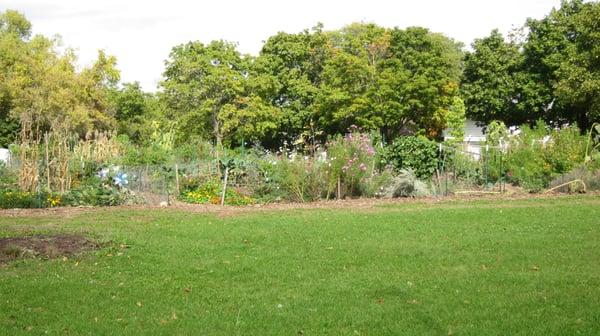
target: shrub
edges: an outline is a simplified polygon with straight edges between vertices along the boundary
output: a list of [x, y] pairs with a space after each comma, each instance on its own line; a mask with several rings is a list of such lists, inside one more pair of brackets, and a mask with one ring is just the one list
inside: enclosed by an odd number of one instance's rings
[[44, 192], [29, 192], [9, 190], [0, 192], [0, 208], [8, 209], [15, 208], [43, 208], [57, 206], [61, 205], [61, 197], [55, 194], [51, 194]]
[[387, 189], [385, 195], [388, 197], [419, 197], [426, 196], [431, 194], [426, 184], [418, 179], [412, 170], [407, 169], [401, 171], [397, 177], [393, 178], [392, 183]]
[[375, 150], [372, 145], [372, 139], [368, 134], [362, 133], [352, 129], [353, 132], [349, 133], [345, 136], [339, 136], [327, 144], [327, 159], [325, 161], [329, 173], [328, 190], [330, 195], [337, 187], [338, 178], [343, 188], [343, 195], [352, 196], [363, 196], [366, 192], [366, 180], [374, 175], [375, 154]]
[[73, 188], [62, 196], [62, 205], [79, 206], [113, 206], [127, 203], [132, 197], [129, 192], [113, 184], [107, 183], [98, 177], [92, 177], [85, 180], [79, 185]]
[[411, 169], [417, 178], [422, 179], [429, 179], [434, 173], [438, 165], [438, 152], [436, 143], [420, 136], [404, 136], [398, 138], [391, 144], [387, 146], [383, 154], [383, 162], [387, 165], [391, 165], [395, 171], [399, 173], [407, 169]]
[[299, 202], [315, 201], [329, 194], [328, 185], [328, 172], [325, 168], [325, 163], [306, 156], [297, 155], [297, 152], [290, 155], [283, 155], [279, 160], [274, 161], [273, 168], [274, 168], [272, 177], [276, 187], [283, 190], [283, 195], [289, 200]]
[[18, 177], [15, 172], [10, 170], [3, 162], [0, 162], [0, 190], [12, 190], [17, 188], [18, 182]]
[[394, 178], [393, 172], [389, 169], [385, 169], [381, 172], [376, 172], [371, 176], [364, 179], [363, 188], [363, 196], [370, 197], [384, 197], [386, 194], [386, 190], [389, 186], [393, 184]]
[[521, 127], [521, 133], [510, 140], [509, 148], [506, 154], [506, 173], [508, 181], [532, 191], [536, 192], [548, 187], [552, 179], [573, 169], [585, 161], [586, 137], [581, 135], [579, 129], [575, 126], [567, 127], [562, 129], [549, 131], [547, 126], [542, 122], [538, 122], [535, 128]]
[[[202, 184], [195, 188], [184, 190], [179, 197], [179, 199], [185, 202], [195, 204], [220, 204], [222, 195], [222, 182], [217, 180], [212, 180]], [[250, 197], [244, 195], [233, 188], [227, 188], [225, 196], [225, 204], [230, 205], [245, 205], [254, 204], [255, 200]]]

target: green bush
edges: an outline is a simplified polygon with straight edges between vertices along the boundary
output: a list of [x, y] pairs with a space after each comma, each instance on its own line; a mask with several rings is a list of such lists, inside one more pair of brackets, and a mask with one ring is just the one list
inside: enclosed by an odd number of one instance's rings
[[17, 188], [17, 175], [15, 171], [11, 171], [4, 163], [0, 162], [0, 190], [12, 190]]
[[398, 176], [394, 177], [390, 186], [386, 189], [385, 194], [386, 197], [421, 197], [430, 195], [431, 193], [428, 187], [423, 181], [419, 180], [411, 169], [401, 170]]
[[54, 195], [44, 192], [27, 192], [11, 190], [6, 190], [1, 192], [0, 193], [0, 208], [6, 209], [19, 208], [43, 208], [60, 205], [60, 196]]
[[276, 187], [283, 191], [282, 195], [288, 200], [298, 202], [314, 201], [325, 197], [328, 193], [328, 173], [325, 162], [320, 162], [309, 157], [304, 157], [294, 153], [290, 156], [283, 154], [273, 165], [273, 173], [272, 178]]
[[[587, 137], [581, 134], [579, 129], [575, 126], [550, 130], [548, 126], [542, 122], [538, 122], [535, 127], [522, 126], [520, 134], [509, 138], [506, 131], [496, 130], [495, 134], [501, 134], [504, 142], [508, 143], [507, 150], [501, 154], [502, 161], [492, 160], [495, 155], [500, 155], [500, 150], [494, 147], [484, 156], [485, 163], [489, 171], [489, 177], [493, 180], [505, 174], [507, 181], [533, 192], [538, 192], [548, 187], [553, 179], [572, 170], [576, 167], [584, 163], [586, 155], [586, 145]], [[500, 143], [498, 139], [488, 136], [488, 142], [494, 146]]]
[[385, 169], [380, 172], [376, 172], [371, 176], [364, 179], [363, 186], [363, 192], [362, 196], [369, 197], [384, 197], [386, 193], [387, 188], [392, 185], [394, 180], [394, 176], [393, 172], [389, 169]]
[[417, 178], [427, 180], [434, 174], [438, 164], [438, 147], [436, 143], [420, 136], [404, 136], [398, 138], [391, 144], [386, 147], [383, 154], [383, 162], [387, 165], [391, 165], [395, 171], [399, 173], [404, 170], [411, 169]]
[[62, 205], [77, 206], [113, 206], [127, 203], [130, 198], [128, 196], [128, 192], [103, 181], [97, 177], [90, 177], [82, 182], [81, 184], [73, 188], [68, 192], [62, 195]]
[[[185, 202], [195, 204], [220, 204], [222, 195], [222, 182], [217, 180], [212, 180], [201, 184], [194, 188], [185, 190], [180, 194], [179, 199]], [[257, 203], [254, 199], [245, 195], [233, 188], [227, 188], [225, 195], [225, 204], [230, 205], [247, 205]]]
[[372, 145], [373, 140], [370, 135], [356, 131], [343, 136], [339, 136], [327, 144], [327, 159], [325, 161], [329, 179], [328, 184], [328, 193], [331, 194], [337, 187], [338, 178], [342, 188], [342, 192], [344, 196], [362, 196], [367, 193], [366, 188], [367, 179], [371, 178], [374, 174], [375, 162], [375, 150]]

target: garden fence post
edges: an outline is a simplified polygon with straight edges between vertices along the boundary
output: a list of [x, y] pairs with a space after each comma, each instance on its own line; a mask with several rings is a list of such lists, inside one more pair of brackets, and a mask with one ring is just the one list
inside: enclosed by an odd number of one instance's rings
[[176, 192], [178, 196], [180, 192], [179, 177], [178, 165], [176, 162], [175, 164], [175, 170], [176, 188]]
[[50, 174], [49, 157], [49, 136], [47, 132], [44, 134], [45, 150], [45, 161], [46, 169], [47, 187], [50, 192], [51, 184]]
[[223, 189], [221, 199], [221, 206], [223, 206], [224, 205], [226, 192], [228, 176], [228, 171], [229, 167], [227, 166], [226, 165], [225, 172], [225, 173], [223, 185]]

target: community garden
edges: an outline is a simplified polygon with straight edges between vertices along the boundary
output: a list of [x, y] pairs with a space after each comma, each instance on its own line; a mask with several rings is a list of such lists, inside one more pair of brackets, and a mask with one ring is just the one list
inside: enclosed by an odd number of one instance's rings
[[[145, 92], [139, 82], [121, 83], [116, 58], [100, 50], [93, 64], [81, 67], [74, 50], [62, 46], [58, 37], [32, 36], [31, 23], [17, 10], [0, 11], [0, 212], [0, 335], [102, 335], [106, 334], [209, 335], [513, 335], [598, 334], [600, 330], [600, 194], [600, 82], [598, 22], [600, 3], [569, 0], [540, 20], [530, 20], [506, 38], [497, 30], [473, 42], [470, 51], [454, 39], [421, 27], [389, 28], [370, 23], [354, 23], [329, 32], [320, 24], [298, 33], [280, 32], [266, 39], [259, 55], [242, 55], [235, 43], [190, 41], [172, 47], [156, 92]], [[480, 126], [481, 139], [472, 141], [465, 124]]]

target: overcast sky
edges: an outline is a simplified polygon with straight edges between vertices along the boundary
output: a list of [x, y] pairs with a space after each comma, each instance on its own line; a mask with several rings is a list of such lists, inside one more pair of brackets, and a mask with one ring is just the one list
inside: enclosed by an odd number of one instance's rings
[[223, 39], [239, 43], [239, 51], [257, 55], [264, 40], [279, 31], [296, 32], [312, 27], [318, 22], [322, 22], [327, 30], [337, 29], [352, 22], [371, 22], [387, 27], [423, 26], [444, 34], [468, 45], [476, 38], [485, 36], [496, 27], [505, 33], [523, 24], [528, 17], [541, 18], [553, 8], [559, 6], [561, 0], [398, 0], [394, 1], [372, 0], [337, 0], [333, 1], [317, 0], [290, 1], [280, 0], [232, 0], [196, 1], [175, 0], [165, 1], [89, 0], [2, 0], [1, 11], [8, 8], [22, 11], [32, 23], [34, 32], [48, 36], [61, 35], [64, 45], [75, 48], [83, 65], [88, 65], [95, 57], [98, 49], [105, 49], [108, 53], [116, 56], [123, 82], [140, 81], [145, 90], [154, 91], [161, 77], [165, 60], [173, 46], [192, 40], [208, 42], [214, 39]]

